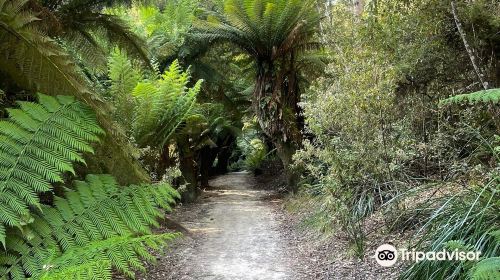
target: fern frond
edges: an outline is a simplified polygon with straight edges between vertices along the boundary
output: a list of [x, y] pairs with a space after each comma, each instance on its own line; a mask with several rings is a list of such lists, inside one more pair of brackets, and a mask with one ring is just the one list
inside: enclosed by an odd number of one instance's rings
[[[109, 261], [110, 265], [124, 273], [130, 275], [131, 270], [142, 269], [141, 263], [137, 258], [151, 259], [150, 255], [141, 244], [154, 249], [159, 246], [159, 242], [174, 238], [172, 234], [159, 237], [151, 235], [150, 226], [158, 226], [157, 219], [164, 217], [164, 210], [170, 211], [170, 206], [180, 196], [173, 188], [165, 184], [161, 185], [143, 185], [120, 188], [113, 177], [108, 175], [88, 175], [85, 181], [76, 181], [74, 190], [68, 190], [64, 198], [55, 198], [54, 207], [42, 206], [43, 215], [35, 215], [33, 223], [29, 225], [26, 230], [31, 237], [26, 241], [18, 235], [9, 235], [6, 241], [7, 251], [0, 276], [8, 276], [12, 279], [25, 279], [15, 277], [18, 273], [30, 275], [36, 278], [43, 273], [44, 268], [57, 267], [61, 268], [84, 265], [99, 260]], [[48, 258], [54, 261], [47, 262]]]
[[51, 265], [47, 265], [45, 268], [46, 272], [40, 278], [40, 280], [66, 280], [70, 279], [75, 280], [100, 279], [104, 280], [107, 279], [112, 279], [111, 265], [109, 261], [97, 261], [93, 262], [90, 262], [79, 265], [74, 265], [62, 268]]
[[172, 135], [191, 112], [196, 100], [196, 97], [201, 88], [202, 80], [198, 81], [191, 89], [187, 87], [190, 77], [188, 72], [183, 72], [178, 62], [174, 61], [169, 68], [161, 77], [160, 80], [152, 82], [149, 81], [138, 84], [134, 91], [137, 102], [136, 114], [134, 120], [134, 132], [138, 141], [142, 145], [151, 145], [161, 148], [170, 140]]
[[494, 89], [484, 90], [480, 91], [471, 93], [458, 95], [450, 97], [441, 101], [440, 103], [441, 105], [454, 104], [460, 104], [467, 103], [471, 105], [480, 104], [478, 103], [485, 104], [489, 103], [498, 104], [500, 101], [500, 88], [496, 88], [498, 89]]
[[500, 279], [500, 257], [492, 257], [483, 260], [477, 263], [470, 271], [470, 279], [475, 280], [489, 280]]
[[91, 99], [91, 94], [88, 88], [87, 82], [83, 77], [78, 68], [71, 59], [56, 42], [44, 34], [36, 26], [37, 18], [31, 13], [24, 8], [27, 1], [19, 0], [0, 0], [0, 68], [4, 71], [15, 81], [20, 85], [30, 89], [52, 94], [62, 94], [70, 92], [76, 95], [80, 95], [81, 99]]
[[10, 118], [0, 122], [0, 240], [4, 245], [5, 235], [5, 226], [14, 227], [26, 226], [32, 219], [29, 208], [33, 206], [41, 209], [37, 194], [51, 189], [51, 184], [57, 182], [63, 182], [62, 174], [66, 172], [74, 173], [72, 162], [85, 162], [79, 153], [84, 152], [94, 152], [90, 144], [99, 140], [98, 136], [103, 133], [90, 109], [76, 100], [72, 97], [64, 96], [52, 97], [39, 94], [39, 103], [19, 102], [20, 109], [7, 109]]
[[131, 55], [133, 55], [143, 61], [149, 66], [151, 66], [151, 62], [149, 58], [149, 52], [143, 39], [133, 32], [128, 24], [124, 20], [117, 16], [89, 11], [82, 13], [80, 12], [75, 15], [72, 15], [72, 25], [85, 32], [93, 32], [98, 36], [109, 42], [111, 46], [116, 45], [125, 50]]
[[134, 108], [135, 106], [132, 93], [137, 84], [138, 84], [141, 77], [140, 72], [135, 69], [126, 54], [117, 49], [112, 54], [108, 61], [109, 70], [108, 72], [111, 83], [110, 90], [112, 97], [115, 101], [116, 107], [115, 117], [123, 126], [127, 131], [131, 130]]
[[130, 175], [131, 181], [148, 180], [144, 172], [131, 158], [131, 150], [133, 149], [125, 139], [125, 135], [109, 118], [111, 110], [108, 104], [104, 103], [98, 96], [90, 91], [86, 80], [74, 63], [58, 43], [44, 34], [41, 30], [38, 19], [30, 12], [26, 0], [0, 0], [0, 69], [21, 87], [40, 91], [53, 96], [61, 93], [73, 95], [90, 106], [95, 110], [99, 123], [106, 131], [109, 136], [102, 140], [109, 146], [116, 147], [109, 160], [119, 164], [106, 164], [112, 174], [117, 169], [126, 170]]
[[[93, 242], [85, 246], [72, 249], [67, 251], [61, 256], [48, 262], [45, 266], [47, 271], [41, 279], [99, 279], [101, 280], [112, 279], [110, 272], [113, 267], [130, 278], [134, 278], [135, 274], [134, 271], [145, 271], [142, 260], [155, 263], [156, 259], [147, 249], [152, 249], [158, 251], [163, 247], [165, 243], [175, 239], [180, 234], [170, 233], [156, 235], [146, 235], [138, 237], [128, 236], [119, 236], [100, 241]], [[60, 278], [63, 276], [72, 276], [69, 278]], [[87, 278], [92, 275], [95, 278]], [[92, 260], [101, 260], [99, 262]]]
[[314, 1], [305, 0], [224, 0], [223, 13], [215, 12], [207, 12], [208, 16], [207, 20], [197, 22], [196, 30], [191, 35], [200, 40], [208, 40], [213, 42], [224, 41], [232, 43], [244, 50], [254, 57], [260, 59], [274, 59], [282, 57], [294, 51], [299, 51], [307, 50], [306, 46], [312, 46], [311, 42], [320, 18], [314, 7]]

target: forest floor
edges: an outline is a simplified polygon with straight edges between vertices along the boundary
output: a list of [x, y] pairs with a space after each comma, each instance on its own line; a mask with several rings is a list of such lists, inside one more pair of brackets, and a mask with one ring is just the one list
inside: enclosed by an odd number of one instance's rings
[[319, 240], [299, 229], [297, 218], [286, 212], [283, 206], [284, 200], [278, 191], [267, 189], [262, 182], [249, 173], [240, 172], [217, 177], [210, 182], [210, 189], [205, 190], [197, 202], [178, 206], [173, 213], [169, 215], [169, 220], [175, 221], [173, 226], [184, 232], [184, 236], [173, 243], [164, 254], [160, 255], [156, 264], [149, 267], [146, 275], [140, 275], [137, 279], [173, 279], [177, 280], [200, 279], [220, 280], [225, 279], [389, 279], [395, 279], [395, 270], [382, 270], [373, 260], [361, 262], [345, 257], [345, 242], [338, 240], [327, 242]]

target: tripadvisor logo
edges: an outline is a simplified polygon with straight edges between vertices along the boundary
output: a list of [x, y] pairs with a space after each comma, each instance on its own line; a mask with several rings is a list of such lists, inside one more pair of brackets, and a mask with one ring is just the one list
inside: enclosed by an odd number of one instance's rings
[[398, 255], [398, 253], [395, 247], [389, 244], [384, 244], [380, 246], [376, 250], [375, 254], [375, 258], [378, 264], [385, 267], [389, 267], [394, 265], [397, 261]]
[[444, 260], [453, 261], [478, 261], [482, 252], [476, 251], [471, 251], [467, 252], [456, 249], [452, 251], [449, 251], [444, 249], [440, 251], [430, 251], [426, 252], [418, 251], [410, 251], [406, 249], [401, 249], [398, 251], [393, 245], [387, 244], [383, 244], [377, 248], [375, 252], [374, 257], [377, 263], [382, 266], [387, 267], [393, 266], [399, 258], [403, 261], [411, 261], [418, 262], [426, 260], [431, 261], [446, 261]]

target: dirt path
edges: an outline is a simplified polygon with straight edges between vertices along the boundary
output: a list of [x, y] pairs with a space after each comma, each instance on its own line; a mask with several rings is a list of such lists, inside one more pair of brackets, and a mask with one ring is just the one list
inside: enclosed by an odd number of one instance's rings
[[292, 254], [287, 247], [287, 242], [280, 230], [273, 203], [277, 203], [272, 192], [253, 189], [253, 175], [246, 173], [233, 173], [218, 178], [210, 182], [212, 189], [205, 192], [198, 203], [179, 207], [172, 217], [190, 232], [190, 236], [173, 245], [172, 249], [159, 259], [159, 263], [142, 279], [296, 279], [290, 259]]

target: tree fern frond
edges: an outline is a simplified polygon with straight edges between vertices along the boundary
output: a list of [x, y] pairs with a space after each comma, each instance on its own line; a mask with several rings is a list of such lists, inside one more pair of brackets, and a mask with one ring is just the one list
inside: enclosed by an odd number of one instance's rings
[[117, 49], [116, 49], [109, 58], [108, 63], [109, 69], [108, 74], [111, 82], [110, 91], [112, 97], [115, 101], [116, 106], [115, 119], [117, 119], [127, 131], [131, 130], [133, 118], [133, 112], [135, 106], [132, 93], [137, 84], [139, 83], [141, 76], [140, 72], [132, 65], [126, 54]]
[[12, 79], [22, 86], [26, 86], [31, 89], [53, 94], [61, 94], [70, 92], [75, 94], [86, 100], [96, 98], [91, 96], [87, 83], [76, 66], [67, 54], [61, 49], [57, 43], [45, 35], [38, 29], [36, 24], [37, 18], [29, 12], [24, 9], [26, 1], [14, 0], [4, 0], [0, 8], [0, 68], [6, 72]]
[[124, 20], [117, 16], [94, 12], [89, 11], [84, 13], [77, 13], [76, 16], [71, 17], [71, 22], [80, 30], [84, 32], [93, 32], [99, 35], [113, 45], [116, 45], [123, 49], [127, 50], [128, 54], [133, 55], [145, 62], [149, 66], [151, 66], [151, 62], [149, 58], [149, 51], [147, 50], [145, 41], [131, 30], [127, 23]]
[[314, 34], [320, 19], [319, 15], [313, 7], [314, 1], [288, 0], [224, 0], [224, 13], [214, 12], [207, 12], [209, 19], [195, 23], [197, 28], [192, 33], [194, 38], [216, 41], [226, 41], [236, 45], [258, 59], [273, 59], [282, 57], [293, 51], [302, 51], [301, 45], [308, 44]]
[[496, 104], [500, 102], [500, 88], [484, 90], [466, 94], [462, 94], [450, 97], [441, 101], [440, 104], [442, 105], [451, 104], [455, 104], [468, 103], [472, 105], [481, 103], [484, 104], [491, 103]]
[[[111, 107], [89, 89], [87, 80], [60, 44], [43, 33], [46, 21], [39, 21], [30, 11], [37, 1], [30, 1], [30, 5], [26, 5], [27, 1], [19, 0], [1, 0], [0, 11], [0, 70], [8, 75], [10, 79], [22, 87], [34, 91], [40, 91], [53, 96], [61, 93], [73, 95], [90, 106], [95, 110], [99, 123], [106, 131], [108, 136], [103, 139], [107, 146], [115, 147], [110, 156], [103, 163], [111, 173], [116, 173], [118, 169], [127, 171], [128, 176], [121, 177], [125, 181], [137, 182], [142, 181], [148, 181], [145, 171], [132, 160], [131, 152], [133, 148], [125, 139], [125, 135], [115, 123], [110, 120]], [[101, 7], [100, 3], [89, 1], [78, 1], [85, 9], [92, 5]], [[61, 5], [68, 4], [67, 2], [47, 3], [52, 8], [61, 12]], [[77, 15], [69, 13], [65, 15], [70, 18]], [[64, 39], [64, 34], [58, 34], [58, 39]], [[84, 10], [71, 6], [78, 12]]]
[[83, 247], [75, 248], [67, 251], [61, 256], [48, 262], [44, 266], [46, 271], [40, 279], [63, 279], [62, 276], [73, 276], [65, 279], [90, 279], [88, 278], [77, 278], [79, 277], [93, 275], [94, 279], [111, 279], [111, 272], [112, 266], [132, 279], [135, 275], [134, 271], [144, 271], [145, 269], [141, 259], [153, 262], [156, 260], [146, 248], [156, 250], [160, 250], [166, 242], [170, 241], [180, 235], [173, 233], [166, 233], [158, 235], [146, 235], [138, 237], [128, 236], [120, 236], [111, 238], [101, 241], [92, 242]]
[[188, 72], [183, 72], [178, 62], [174, 61], [169, 68], [164, 73], [158, 81], [141, 83], [135, 88], [134, 92], [137, 102], [136, 114], [134, 120], [134, 132], [138, 141], [142, 145], [148, 144], [161, 148], [165, 145], [182, 122], [190, 113], [195, 103], [197, 95], [201, 88], [202, 81], [198, 81], [192, 88], [186, 88], [190, 77]]
[[86, 30], [78, 29], [74, 30], [70, 30], [66, 30], [64, 34], [64, 44], [71, 53], [70, 54], [78, 59], [86, 68], [94, 71], [99, 74], [105, 73], [108, 51], [103, 45], [98, 37]]
[[168, 211], [179, 195], [170, 185], [143, 185], [120, 188], [113, 177], [108, 175], [88, 175], [85, 181], [76, 181], [74, 190], [67, 190], [65, 198], [59, 197], [55, 199], [54, 207], [42, 206], [43, 214], [35, 216], [35, 220], [25, 229], [32, 236], [25, 241], [19, 234], [9, 235], [6, 242], [8, 258], [0, 263], [2, 267], [0, 276], [8, 276], [15, 280], [14, 275], [18, 270], [37, 279], [48, 269], [59, 273], [67, 268], [72, 269], [63, 273], [80, 272], [80, 269], [96, 261], [105, 260], [113, 267], [130, 276], [133, 270], [143, 270], [140, 258], [151, 260], [151, 256], [145, 248], [158, 249], [163, 241], [170, 240], [178, 235], [168, 234], [159, 236], [151, 235], [150, 226], [158, 226], [157, 219], [164, 217], [164, 210]]
[[[88, 107], [78, 102], [72, 97], [57, 96], [56, 98], [40, 94], [39, 103], [19, 102], [20, 109], [8, 109], [10, 119], [0, 120], [0, 174], [0, 223], [13, 227], [22, 227], [31, 221], [29, 206], [40, 207], [37, 194], [51, 189], [51, 183], [63, 182], [62, 174], [66, 172], [74, 173], [72, 161], [84, 162], [80, 152], [94, 152], [90, 144], [99, 140], [98, 136], [104, 133], [97, 124], [95, 118]], [[0, 241], [4, 244], [5, 230], [2, 226], [0, 230]]]
[[79, 265], [74, 265], [67, 267], [61, 268], [48, 265], [44, 268], [47, 270], [40, 278], [40, 280], [67, 280], [69, 279], [76, 280], [99, 279], [104, 280], [108, 279], [112, 279], [111, 265], [109, 261], [97, 261], [93, 262], [90, 262]]

